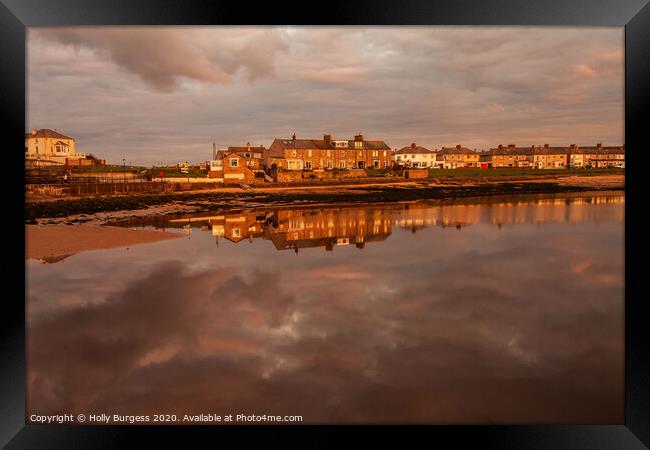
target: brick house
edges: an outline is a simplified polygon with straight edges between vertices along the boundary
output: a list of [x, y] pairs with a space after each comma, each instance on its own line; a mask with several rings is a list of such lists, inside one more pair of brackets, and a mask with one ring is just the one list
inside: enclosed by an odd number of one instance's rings
[[569, 157], [570, 153], [578, 148], [573, 144], [568, 147], [553, 147], [546, 144], [542, 147], [536, 147], [533, 152], [532, 159], [532, 167], [539, 169], [556, 169], [567, 168], [569, 163]]
[[333, 140], [330, 134], [323, 135], [323, 139], [297, 139], [295, 133], [291, 139], [275, 139], [270, 147], [264, 154], [264, 165], [267, 171], [271, 172], [279, 170], [317, 170], [383, 168], [391, 166], [391, 148], [383, 141], [371, 140], [365, 140], [361, 134], [355, 136], [353, 140]]
[[496, 148], [492, 148], [479, 154], [479, 159], [481, 163], [486, 163], [488, 168], [500, 168], [523, 167], [531, 167], [532, 165], [535, 148], [534, 146], [528, 147], [517, 147], [512, 143], [507, 146], [500, 145]]
[[442, 155], [444, 163], [444, 168], [451, 169], [469, 167], [473, 167], [475, 168], [480, 167], [479, 153], [473, 150], [458, 145], [455, 147], [448, 148], [444, 146], [437, 154]]
[[612, 167], [625, 168], [625, 146], [603, 146], [601, 142], [595, 146], [577, 147], [571, 152], [569, 162], [569, 167], [592, 167], [601, 168]]

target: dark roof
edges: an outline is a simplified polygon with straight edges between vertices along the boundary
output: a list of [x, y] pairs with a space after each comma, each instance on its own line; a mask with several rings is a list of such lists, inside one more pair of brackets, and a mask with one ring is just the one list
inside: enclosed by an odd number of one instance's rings
[[480, 153], [483, 155], [532, 155], [535, 149], [533, 146], [529, 147], [513, 147], [503, 146], [500, 148], [492, 148], [487, 151]]
[[36, 131], [36, 134], [28, 133], [24, 134], [26, 139], [31, 137], [40, 138], [51, 138], [64, 139], [75, 140], [72, 138], [64, 135], [56, 131], [48, 129], [40, 129]]
[[[275, 139], [272, 145], [279, 145], [284, 148], [291, 149], [345, 149], [335, 147], [334, 141], [341, 141], [334, 139], [328, 142], [322, 139]], [[357, 150], [369, 149], [372, 150], [390, 150], [390, 148], [384, 141], [376, 140], [363, 140], [363, 146], [360, 148], [354, 146], [354, 140], [347, 140], [348, 144], [348, 149]]]
[[424, 147], [415, 145], [416, 144], [412, 144], [409, 146], [407, 146], [400, 149], [395, 152], [395, 154], [401, 155], [402, 154], [425, 154], [436, 153], [431, 150]]
[[258, 152], [256, 153], [262, 152], [265, 150], [265, 146], [249, 146], [251, 147], [243, 146], [228, 146], [228, 151], [232, 153], [239, 152]]
[[600, 147], [594, 146], [586, 146], [584, 147], [580, 147], [576, 153], [587, 153], [596, 154], [600, 153], [605, 154], [625, 154], [625, 146], [604, 146]]
[[464, 147], [460, 147], [460, 149], [457, 145], [457, 147], [444, 147], [437, 153], [442, 154], [476, 154], [477, 152], [468, 148]]

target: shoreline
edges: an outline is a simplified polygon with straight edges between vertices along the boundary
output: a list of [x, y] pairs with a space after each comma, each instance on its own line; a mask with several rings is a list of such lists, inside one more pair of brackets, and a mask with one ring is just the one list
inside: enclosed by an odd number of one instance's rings
[[457, 180], [453, 182], [441, 183], [434, 181], [403, 181], [394, 183], [335, 186], [324, 186], [318, 189], [303, 187], [266, 188], [262, 190], [234, 188], [227, 192], [217, 191], [164, 194], [135, 194], [127, 196], [101, 196], [88, 198], [32, 202], [26, 202], [26, 223], [36, 225], [60, 223], [106, 223], [122, 218], [154, 215], [195, 213], [242, 208], [306, 206], [341, 203], [362, 204], [384, 203], [425, 200], [448, 200], [475, 197], [522, 194], [548, 194], [578, 192], [625, 190], [625, 175], [604, 175], [600, 176], [571, 176], [549, 179], [533, 178], [514, 182], [508, 181]]
[[[132, 246], [183, 237], [182, 233], [147, 229], [135, 229], [128, 223], [128, 219], [145, 220], [159, 216], [171, 216], [177, 218], [187, 214], [192, 214], [199, 217], [210, 212], [204, 211], [186, 211], [176, 205], [168, 208], [160, 207], [135, 211], [120, 211], [113, 214], [104, 214], [103, 218], [90, 219], [88, 223], [74, 223], [74, 217], [65, 218], [57, 223], [36, 225], [26, 224], [26, 260], [37, 259], [43, 263], [56, 263], [79, 252]], [[540, 193], [522, 192], [515, 194], [429, 199], [423, 199], [394, 202], [351, 202], [294, 204], [295, 208], [350, 208], [377, 205], [405, 205], [423, 203], [433, 206], [440, 206], [453, 204], [480, 203], [504, 200], [511, 200], [513, 195], [522, 199], [531, 198], [539, 199], [550, 198], [559, 193]], [[589, 195], [617, 195], [624, 194], [624, 190], [606, 189], [559, 192], [567, 198]], [[249, 205], [239, 209], [254, 210], [259, 209], [270, 210], [286, 208], [287, 205]], [[119, 224], [126, 220], [128, 225]]]

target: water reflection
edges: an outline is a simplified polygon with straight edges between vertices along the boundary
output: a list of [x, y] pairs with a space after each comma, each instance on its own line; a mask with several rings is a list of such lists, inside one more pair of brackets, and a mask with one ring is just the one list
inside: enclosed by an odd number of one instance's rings
[[[581, 222], [605, 220], [622, 222], [624, 218], [624, 195], [615, 194], [596, 196], [575, 195], [560, 198], [537, 195], [504, 200], [500, 198], [480, 199], [472, 203], [446, 204], [413, 203], [407, 204], [331, 207], [301, 207], [229, 211], [171, 218], [167, 217], [139, 218], [118, 222], [114, 225], [129, 227], [182, 228], [189, 236], [194, 228], [210, 231], [217, 244], [220, 238], [236, 243], [257, 239], [270, 240], [277, 250], [293, 250], [297, 253], [300, 248], [324, 247], [325, 251], [332, 251], [335, 246], [348, 245], [364, 248], [367, 242], [382, 242], [391, 235], [393, 227], [410, 230], [414, 233], [420, 229], [437, 226], [444, 228], [451, 227], [460, 230], [474, 223], [489, 223], [497, 226], [521, 224], [538, 224], [561, 222], [576, 224]], [[593, 208], [594, 205], [606, 205], [606, 208]]]
[[306, 423], [399, 422], [452, 423], [621, 423], [623, 418], [623, 196], [505, 199], [460, 205], [411, 205], [234, 212], [128, 224], [194, 230], [189, 239], [171, 240], [124, 249], [101, 250], [69, 256], [64, 264], [44, 265], [28, 261], [28, 410], [42, 414], [104, 412], [125, 414], [184, 413], [303, 415]]

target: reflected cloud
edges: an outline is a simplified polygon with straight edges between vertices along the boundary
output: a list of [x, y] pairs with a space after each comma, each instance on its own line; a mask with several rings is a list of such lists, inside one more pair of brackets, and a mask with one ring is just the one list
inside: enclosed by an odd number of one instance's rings
[[[215, 218], [211, 228], [188, 239], [167, 241], [136, 252], [99, 251], [70, 257], [64, 266], [32, 264], [28, 278], [28, 410], [40, 413], [106, 411], [126, 414], [177, 413], [303, 414], [305, 423], [623, 423], [623, 229], [618, 219], [624, 203], [564, 202], [539, 203], [461, 205], [357, 208], [340, 210], [301, 209], [244, 216], [246, 220], [226, 221], [228, 214]], [[334, 252], [304, 251], [297, 257], [267, 244], [269, 233], [289, 233], [348, 229], [366, 231], [386, 219], [395, 231], [378, 245], [369, 245], [362, 251], [346, 245]], [[227, 231], [227, 223], [256, 227], [252, 245], [226, 240], [215, 250], [212, 233], [217, 222]], [[83, 267], [97, 275], [80, 279], [72, 286], [48, 292], [46, 279], [54, 275], [61, 285]], [[71, 292], [105, 296], [104, 302], [59, 305]], [[471, 228], [460, 233], [439, 227], [448, 220], [472, 222]], [[408, 228], [420, 220], [431, 225], [413, 235]], [[34, 307], [33, 297], [52, 304], [51, 308]], [[559, 209], [558, 213], [528, 211], [531, 207]], [[499, 231], [493, 218], [512, 221]], [[547, 227], [535, 227], [538, 216], [550, 220]], [[566, 212], [575, 206], [586, 210], [578, 214]]]

